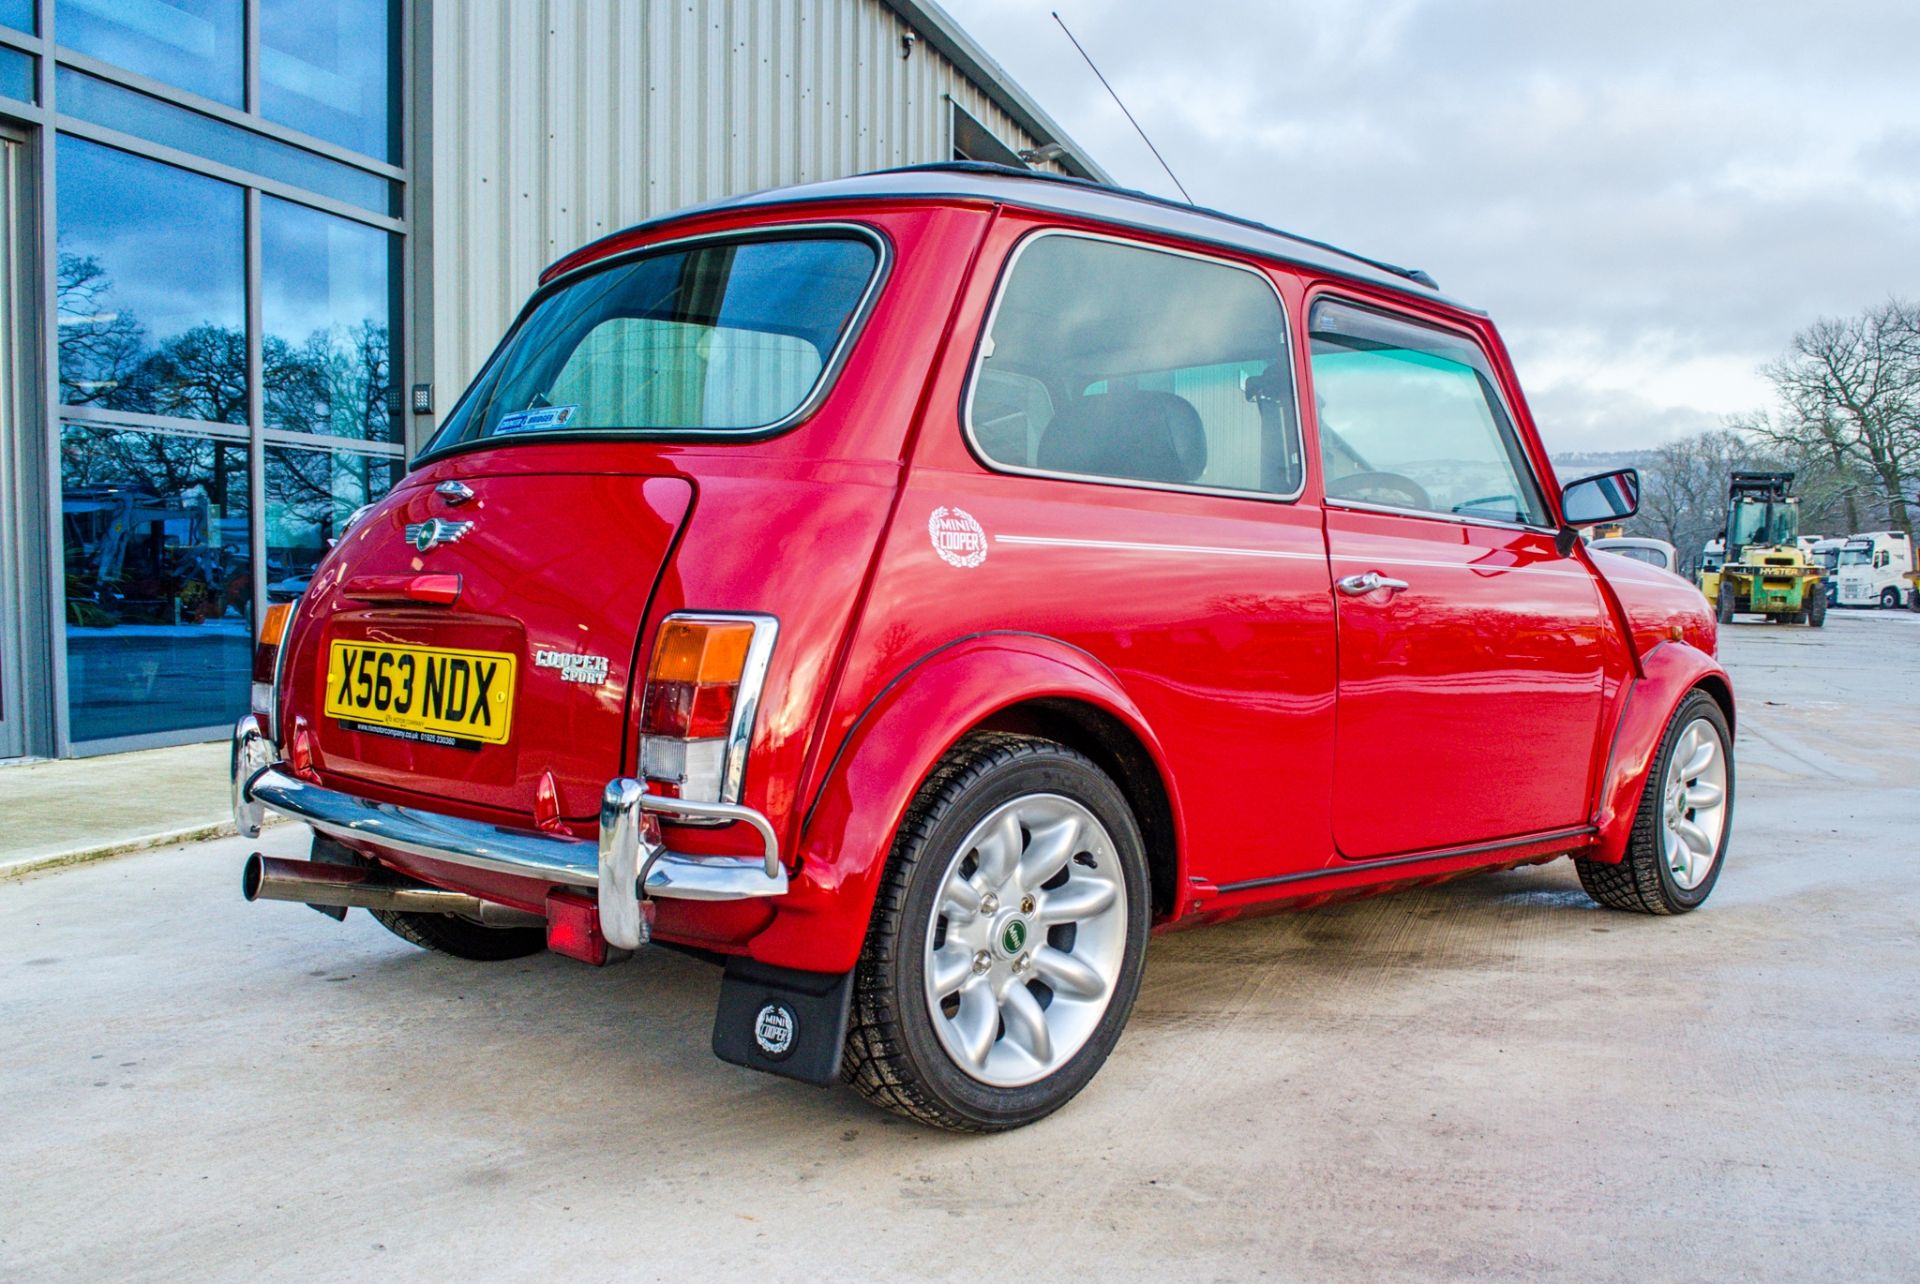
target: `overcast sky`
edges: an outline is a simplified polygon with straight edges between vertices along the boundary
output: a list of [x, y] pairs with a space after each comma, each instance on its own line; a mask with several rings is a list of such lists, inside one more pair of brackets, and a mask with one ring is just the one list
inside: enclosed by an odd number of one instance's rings
[[[1920, 9], [1917, 0], [1610, 0], [1603, 4], [1486, 0], [1057, 0], [1060, 11], [1199, 202], [1431, 272], [1449, 294], [1490, 311], [1501, 327], [1549, 446], [1557, 451], [1651, 446], [1767, 404], [1769, 391], [1756, 370], [1810, 320], [1920, 291]], [[1124, 185], [1178, 194], [1049, 16], [1047, 0], [943, 0], [944, 5], [1089, 153]]]

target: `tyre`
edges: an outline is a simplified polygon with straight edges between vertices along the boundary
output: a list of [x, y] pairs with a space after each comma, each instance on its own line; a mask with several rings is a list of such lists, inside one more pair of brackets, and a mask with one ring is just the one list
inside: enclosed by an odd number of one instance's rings
[[1882, 609], [1898, 609], [1902, 604], [1902, 596], [1899, 590], [1893, 587], [1884, 588], [1879, 597], [1879, 604]]
[[1807, 598], [1807, 609], [1805, 613], [1805, 621], [1809, 627], [1823, 628], [1826, 618], [1828, 602], [1825, 592], [1817, 586]]
[[1718, 621], [1723, 624], [1732, 622], [1735, 613], [1734, 596], [1730, 587], [1724, 581], [1718, 590], [1717, 601], [1717, 611]]
[[1687, 696], [1670, 720], [1646, 781], [1624, 858], [1616, 864], [1575, 859], [1582, 886], [1595, 901], [1608, 908], [1663, 915], [1683, 913], [1696, 908], [1708, 898], [1720, 875], [1732, 828], [1735, 775], [1730, 731], [1717, 701], [1697, 689]]
[[416, 946], [471, 961], [494, 962], [523, 958], [546, 950], [546, 935], [541, 928], [492, 928], [454, 915], [370, 909], [369, 913], [396, 936]]
[[1143, 842], [1134, 813], [1116, 785], [1084, 756], [1054, 742], [995, 733], [967, 737], [945, 758], [922, 788], [897, 834], [857, 973], [842, 1075], [870, 1102], [901, 1115], [953, 1131], [992, 1132], [1023, 1126], [1058, 1110], [1090, 1081], [1119, 1039], [1138, 990], [1150, 917], [1150, 886]]

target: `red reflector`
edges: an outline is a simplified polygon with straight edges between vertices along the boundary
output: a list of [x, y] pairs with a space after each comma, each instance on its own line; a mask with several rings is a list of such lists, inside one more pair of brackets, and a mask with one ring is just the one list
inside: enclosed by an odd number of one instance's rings
[[599, 924], [597, 902], [583, 895], [571, 892], [554, 892], [549, 895], [545, 903], [547, 918], [547, 946], [552, 951], [595, 966], [603, 966], [607, 960], [607, 945]]
[[312, 738], [303, 717], [295, 717], [288, 753], [288, 764], [295, 775], [311, 779], [313, 775], [313, 753]]
[[715, 738], [727, 735], [731, 727], [737, 683], [696, 683], [653, 679], [646, 688], [646, 705], [642, 722], [642, 734], [687, 739]]
[[544, 830], [555, 831], [563, 829], [556, 783], [552, 772], [543, 773], [537, 785], [534, 806], [534, 816], [536, 825]]

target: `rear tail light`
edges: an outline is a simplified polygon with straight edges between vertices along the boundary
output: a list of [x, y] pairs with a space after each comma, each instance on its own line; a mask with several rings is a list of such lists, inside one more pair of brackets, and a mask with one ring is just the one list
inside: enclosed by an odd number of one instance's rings
[[694, 801], [736, 803], [739, 799], [747, 748], [778, 624], [772, 617], [759, 615], [678, 614], [664, 621], [652, 652], [640, 708], [640, 770], [654, 792]]
[[281, 656], [287, 633], [297, 606], [295, 602], [271, 604], [263, 615], [253, 656], [251, 696], [251, 709], [259, 718], [269, 738], [275, 735], [274, 723]]

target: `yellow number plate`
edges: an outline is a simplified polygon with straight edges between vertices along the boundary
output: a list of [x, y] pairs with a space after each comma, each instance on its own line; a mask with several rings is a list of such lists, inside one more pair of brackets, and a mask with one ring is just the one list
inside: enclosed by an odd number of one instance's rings
[[509, 739], [517, 660], [510, 654], [419, 646], [334, 640], [329, 647], [324, 712], [352, 729], [418, 742], [465, 748], [504, 743]]

